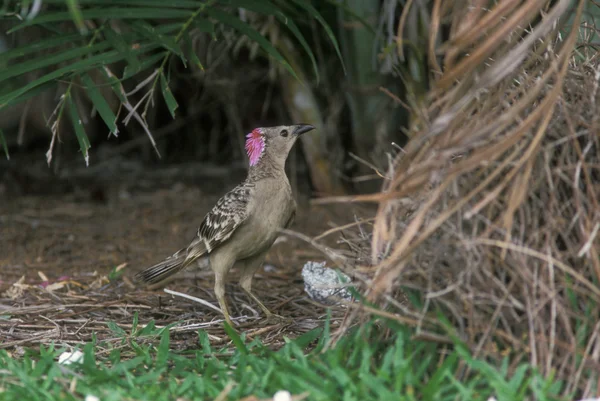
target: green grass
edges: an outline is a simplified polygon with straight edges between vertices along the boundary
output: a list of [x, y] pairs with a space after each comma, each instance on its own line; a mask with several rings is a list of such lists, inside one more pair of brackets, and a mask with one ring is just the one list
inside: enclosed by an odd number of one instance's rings
[[[354, 330], [332, 347], [324, 347], [330, 338], [328, 328], [312, 330], [274, 352], [257, 340], [249, 341], [227, 328], [235, 348], [216, 348], [211, 345], [205, 332], [199, 331], [197, 349], [186, 352], [171, 352], [168, 329], [158, 330], [151, 325], [126, 333], [113, 324], [113, 332], [121, 336], [117, 343], [90, 343], [83, 346], [84, 363], [66, 366], [57, 364], [58, 355], [65, 350], [45, 347], [35, 351], [29, 350], [21, 358], [11, 358], [5, 350], [0, 351], [0, 400], [82, 400], [87, 395], [96, 395], [101, 401], [120, 400], [214, 400], [228, 385], [232, 388], [225, 399], [236, 400], [251, 395], [268, 399], [278, 390], [284, 389], [294, 394], [308, 393], [307, 400], [483, 400], [493, 395], [499, 400], [554, 400], [561, 389], [561, 384], [541, 377], [527, 365], [521, 365], [509, 376], [507, 361], [496, 367], [484, 361], [473, 359], [462, 345], [445, 346], [412, 340], [410, 330], [393, 323], [378, 321]], [[148, 336], [155, 339], [152, 344], [148, 343]]]

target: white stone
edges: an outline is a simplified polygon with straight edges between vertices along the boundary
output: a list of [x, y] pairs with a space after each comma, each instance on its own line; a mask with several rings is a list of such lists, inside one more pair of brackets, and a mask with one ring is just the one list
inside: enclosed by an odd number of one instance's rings
[[292, 397], [289, 391], [284, 390], [280, 390], [276, 392], [273, 397], [273, 401], [292, 401]]
[[320, 263], [309, 261], [303, 266], [302, 273], [306, 293], [314, 300], [326, 304], [335, 304], [339, 298], [349, 301], [352, 301], [352, 295], [344, 285], [351, 281], [349, 277], [343, 273], [327, 267], [325, 262]]
[[75, 363], [82, 363], [83, 361], [84, 354], [77, 350], [73, 352], [64, 352], [59, 356], [58, 361], [59, 364], [68, 365]]

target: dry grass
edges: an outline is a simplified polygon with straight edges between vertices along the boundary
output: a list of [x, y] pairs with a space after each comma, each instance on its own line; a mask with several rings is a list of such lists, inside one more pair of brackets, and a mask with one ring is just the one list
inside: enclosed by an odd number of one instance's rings
[[[558, 33], [570, 12], [575, 13], [574, 26], [578, 26], [584, 2], [557, 1], [551, 8], [548, 1], [503, 1], [486, 10], [487, 1], [436, 1], [431, 16], [429, 47], [432, 87], [425, 99], [414, 108], [409, 144], [391, 162], [382, 193], [354, 198], [358, 200], [378, 202], [379, 208], [372, 232], [370, 254], [358, 270], [364, 275], [370, 300], [385, 301], [389, 309], [403, 316], [402, 321], [415, 326], [423, 339], [448, 342], [450, 334], [460, 336], [476, 355], [498, 360], [509, 355], [512, 368], [525, 361], [565, 382], [565, 394], [592, 395], [598, 391], [600, 366], [600, 256], [600, 205], [600, 146], [598, 110], [600, 69], [597, 53], [574, 53], [578, 32], [575, 28], [562, 37]], [[443, 24], [450, 24], [451, 39], [444, 43], [435, 42]], [[440, 311], [453, 325], [452, 333], [443, 328], [438, 318]], [[414, 295], [421, 301], [400, 302], [399, 295]]]
[[[37, 286], [13, 285], [12, 289], [23, 288], [14, 298], [19, 301], [15, 306], [2, 308], [2, 313], [7, 319], [0, 319], [0, 349], [18, 350], [22, 347], [36, 347], [40, 344], [63, 346], [82, 346], [96, 338], [105, 344], [118, 347], [124, 335], [154, 342], [156, 332], [146, 338], [138, 336], [140, 331], [149, 321], [154, 321], [157, 329], [173, 325], [170, 329], [173, 349], [184, 349], [197, 348], [197, 330], [204, 330], [214, 346], [229, 344], [231, 340], [224, 332], [222, 316], [192, 302], [183, 302], [166, 294], [157, 298], [155, 293], [133, 292], [123, 291], [118, 284], [108, 284], [92, 288], [81, 280], [68, 280], [64, 285], [51, 291], [44, 291]], [[283, 345], [283, 336], [292, 337], [323, 325], [324, 313], [312, 309], [310, 302], [301, 301], [297, 305], [297, 299], [302, 297], [299, 288], [293, 290], [296, 300], [283, 306], [286, 315], [293, 319], [289, 324], [266, 324], [253, 307], [240, 298], [236, 291], [230, 291], [245, 311], [234, 319], [250, 339], [258, 336], [274, 349]], [[134, 324], [134, 313], [138, 315], [139, 327]], [[101, 282], [107, 279], [100, 277]]]

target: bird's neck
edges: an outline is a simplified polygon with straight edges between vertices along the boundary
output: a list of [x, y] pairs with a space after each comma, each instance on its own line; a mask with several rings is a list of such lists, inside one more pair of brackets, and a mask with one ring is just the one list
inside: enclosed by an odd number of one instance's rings
[[266, 178], [271, 178], [286, 177], [285, 170], [285, 160], [281, 160], [278, 158], [274, 158], [267, 152], [264, 153], [258, 163], [253, 166], [250, 166], [248, 173], [248, 180], [252, 180], [254, 181]]

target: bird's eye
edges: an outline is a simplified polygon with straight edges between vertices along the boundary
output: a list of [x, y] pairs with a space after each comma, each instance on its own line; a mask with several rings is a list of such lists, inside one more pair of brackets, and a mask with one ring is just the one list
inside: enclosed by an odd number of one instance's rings
[[288, 136], [288, 130], [282, 130], [280, 134], [281, 136], [286, 137]]

